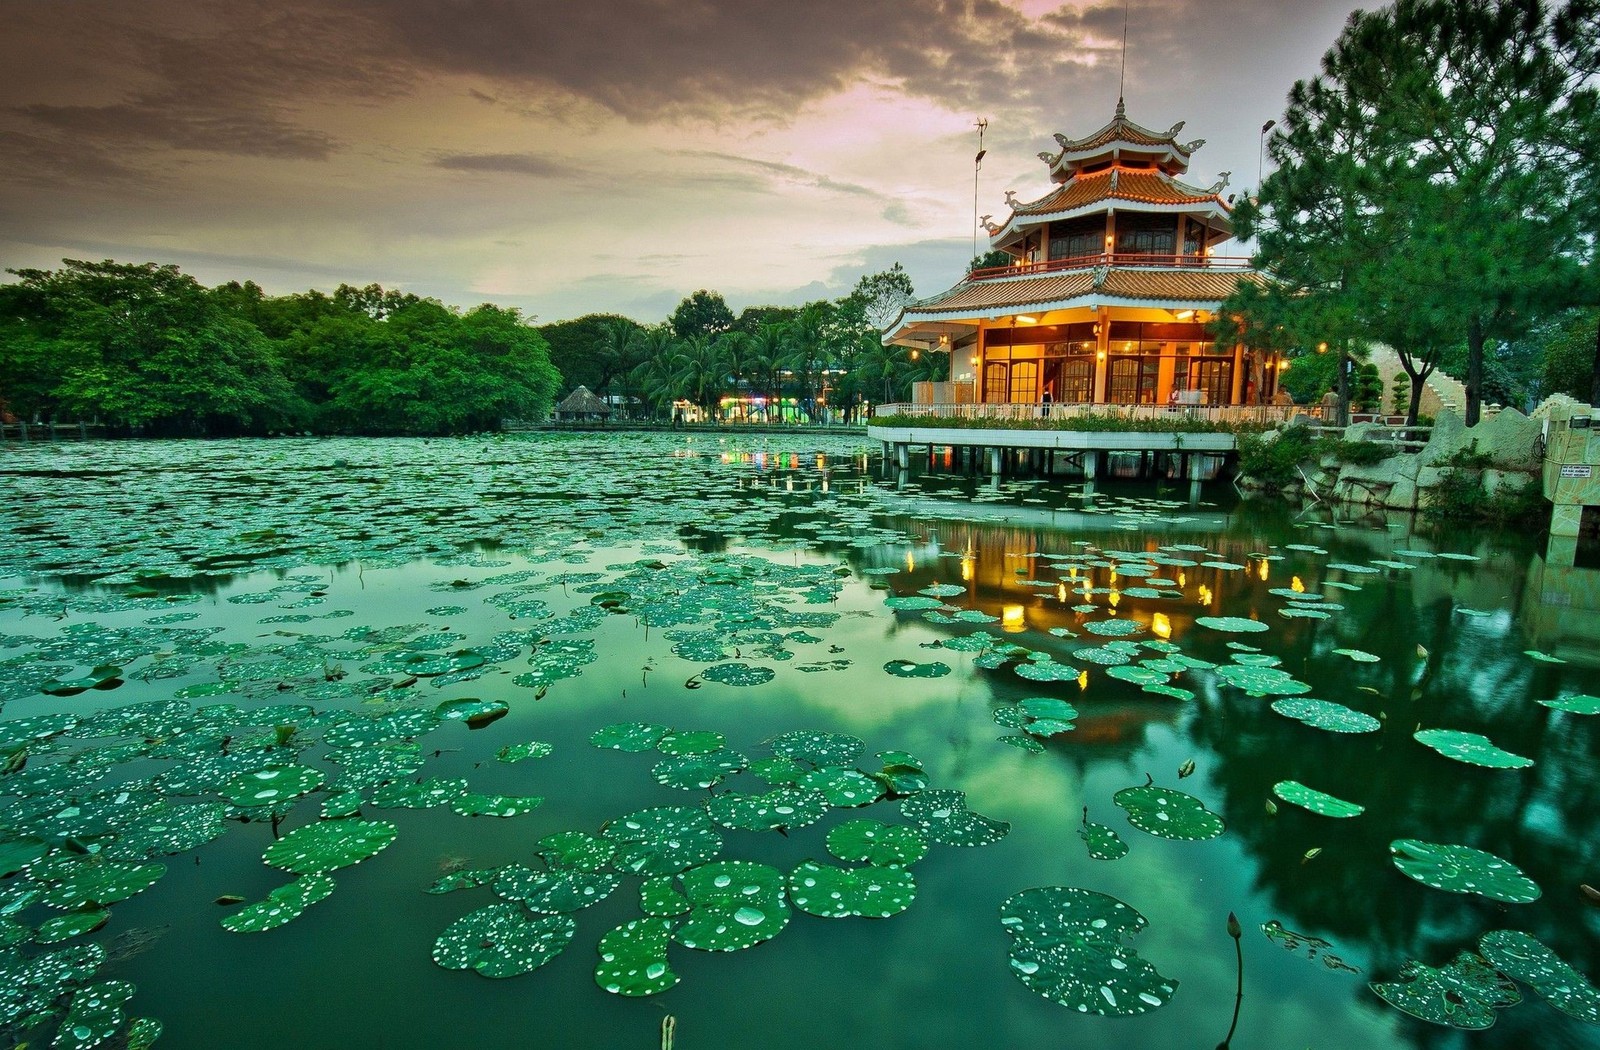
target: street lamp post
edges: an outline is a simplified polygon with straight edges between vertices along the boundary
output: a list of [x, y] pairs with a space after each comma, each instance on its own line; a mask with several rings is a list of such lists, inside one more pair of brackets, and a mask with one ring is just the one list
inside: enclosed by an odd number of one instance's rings
[[1258, 174], [1256, 188], [1256, 196], [1259, 201], [1263, 170], [1264, 150], [1264, 142], [1266, 134], [1276, 125], [1276, 119], [1270, 119], [1261, 126], [1258, 142]]

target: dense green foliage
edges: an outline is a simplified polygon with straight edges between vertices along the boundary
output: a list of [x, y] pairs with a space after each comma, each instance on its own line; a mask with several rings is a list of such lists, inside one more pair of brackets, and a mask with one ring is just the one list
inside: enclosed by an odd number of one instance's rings
[[18, 270], [18, 283], [0, 286], [0, 407], [21, 418], [96, 419], [116, 429], [150, 434], [211, 435], [298, 431], [369, 434], [444, 434], [496, 428], [503, 417], [546, 413], [558, 382], [544, 339], [513, 310], [486, 304], [464, 312], [374, 285], [269, 298], [253, 282], [207, 289], [174, 266], [67, 260], [60, 270]]
[[1535, 333], [1531, 339], [1540, 367], [1541, 396], [1564, 393], [1586, 403], [1592, 403], [1592, 393], [1596, 384], [1596, 363], [1600, 356], [1600, 310], [1573, 312], [1552, 320]]
[[[1546, 315], [1596, 300], [1595, 241], [1600, 198], [1592, 191], [1600, 171], [1600, 4], [1595, 0], [1398, 0], [1392, 7], [1354, 14], [1315, 78], [1294, 85], [1287, 110], [1267, 145], [1277, 168], [1235, 212], [1236, 233], [1257, 242], [1257, 263], [1276, 279], [1264, 291], [1246, 287], [1224, 310], [1252, 339], [1287, 337], [1301, 354], [1323, 341], [1344, 357], [1372, 339], [1394, 345], [1413, 384], [1412, 413], [1427, 373], [1451, 354], [1463, 358], [1469, 426], [1489, 393], [1488, 353], [1515, 340]], [[1516, 397], [1515, 383], [1503, 380], [1494, 394]]]
[[1316, 441], [1306, 426], [1291, 426], [1259, 435], [1241, 435], [1238, 440], [1238, 470], [1272, 491], [1278, 491], [1302, 480], [1300, 469], [1302, 463], [1316, 458]]

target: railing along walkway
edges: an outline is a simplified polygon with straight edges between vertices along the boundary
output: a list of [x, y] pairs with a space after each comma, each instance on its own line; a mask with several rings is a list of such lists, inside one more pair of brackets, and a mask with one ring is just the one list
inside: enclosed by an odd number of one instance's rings
[[1222, 424], [1255, 423], [1269, 424], [1287, 421], [1297, 415], [1320, 419], [1321, 406], [1269, 405], [1240, 406], [1130, 405], [1066, 403], [890, 403], [877, 406], [872, 422], [887, 416], [925, 416], [976, 421], [1054, 423], [1086, 418], [1163, 421], [1190, 419]]

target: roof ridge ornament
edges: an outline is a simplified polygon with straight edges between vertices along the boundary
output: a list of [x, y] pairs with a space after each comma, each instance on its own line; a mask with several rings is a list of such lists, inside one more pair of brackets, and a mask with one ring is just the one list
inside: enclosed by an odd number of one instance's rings
[[1220, 195], [1221, 191], [1227, 187], [1230, 183], [1231, 175], [1231, 171], [1225, 171], [1220, 173], [1219, 181], [1210, 187], [1206, 192], [1211, 195]]
[[1115, 119], [1121, 121], [1126, 121], [1126, 114], [1125, 101], [1120, 95], [1115, 110]]

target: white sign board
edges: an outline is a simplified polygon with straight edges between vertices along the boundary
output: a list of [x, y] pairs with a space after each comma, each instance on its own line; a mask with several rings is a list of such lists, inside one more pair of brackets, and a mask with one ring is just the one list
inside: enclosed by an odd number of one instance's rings
[[1591, 465], [1563, 465], [1560, 470], [1560, 476], [1563, 478], [1591, 478], [1593, 469]]

